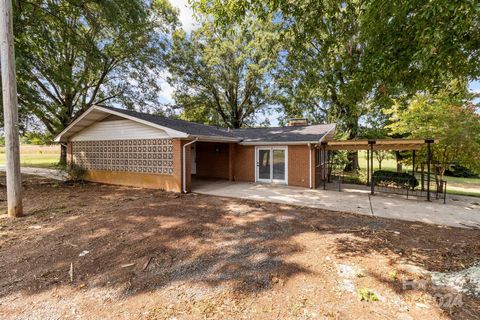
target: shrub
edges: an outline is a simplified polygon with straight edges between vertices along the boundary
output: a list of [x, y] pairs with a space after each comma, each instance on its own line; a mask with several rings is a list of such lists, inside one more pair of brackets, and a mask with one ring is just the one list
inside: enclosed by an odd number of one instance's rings
[[67, 173], [71, 181], [83, 181], [86, 175], [87, 171], [85, 168], [74, 163], [71, 164], [67, 166]]
[[419, 185], [418, 180], [412, 175], [407, 173], [381, 170], [373, 172], [373, 180], [375, 185], [386, 186], [391, 186], [403, 188], [413, 188]]
[[447, 176], [458, 177], [469, 178], [473, 178], [478, 177], [478, 175], [470, 169], [458, 164], [452, 164], [449, 168], [445, 170], [445, 175]]

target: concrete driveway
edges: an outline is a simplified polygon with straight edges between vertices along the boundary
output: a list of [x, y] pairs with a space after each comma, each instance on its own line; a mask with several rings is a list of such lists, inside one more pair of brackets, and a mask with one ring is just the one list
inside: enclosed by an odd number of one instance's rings
[[410, 199], [397, 195], [378, 195], [371, 196], [367, 190], [361, 190], [342, 188], [342, 192], [330, 190], [311, 190], [303, 188], [286, 186], [222, 181], [196, 181], [193, 187], [193, 192], [211, 195], [245, 199], [279, 203], [348, 212], [359, 214], [412, 221], [418, 221], [426, 223], [466, 228], [480, 228], [480, 198], [451, 195], [447, 195], [447, 203], [443, 205], [443, 200], [436, 200], [429, 202], [423, 199], [418, 200]]

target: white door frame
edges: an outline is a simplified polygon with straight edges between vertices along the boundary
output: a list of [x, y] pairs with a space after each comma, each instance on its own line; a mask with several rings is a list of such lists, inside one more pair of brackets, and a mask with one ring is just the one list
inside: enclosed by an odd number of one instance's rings
[[[269, 183], [288, 184], [288, 146], [255, 146], [255, 160], [254, 164], [255, 176], [255, 182], [262, 183]], [[284, 150], [285, 160], [285, 180], [273, 179], [273, 150]], [[259, 159], [258, 156], [260, 150], [269, 150], [270, 154], [270, 179], [259, 179], [259, 167], [258, 163]]]

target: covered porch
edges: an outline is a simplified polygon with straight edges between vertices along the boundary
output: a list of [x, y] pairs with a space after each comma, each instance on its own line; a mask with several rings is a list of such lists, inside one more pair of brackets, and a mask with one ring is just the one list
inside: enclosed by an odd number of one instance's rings
[[235, 143], [227, 141], [219, 141], [195, 140], [190, 143], [185, 153], [187, 158], [185, 167], [187, 192], [194, 191], [198, 185], [202, 185], [218, 181], [234, 181]]

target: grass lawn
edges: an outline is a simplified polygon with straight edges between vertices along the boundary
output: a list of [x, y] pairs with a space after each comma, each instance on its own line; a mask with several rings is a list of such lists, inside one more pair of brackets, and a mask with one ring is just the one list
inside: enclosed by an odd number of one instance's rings
[[[55, 168], [58, 164], [60, 153], [60, 146], [58, 145], [45, 146], [35, 145], [20, 145], [20, 156], [21, 166], [28, 167]], [[0, 146], [0, 165], [5, 165], [5, 148]]]
[[[0, 319], [306, 319], [478, 319], [480, 315], [480, 299], [465, 293], [459, 293], [448, 287], [434, 287], [430, 281], [431, 271], [449, 274], [475, 266], [480, 256], [480, 229], [455, 228], [279, 204], [191, 194], [176, 194], [155, 190], [96, 184], [69, 184], [33, 176], [25, 176], [24, 206], [27, 217], [11, 220], [0, 214]], [[5, 188], [0, 186], [0, 198], [5, 198]], [[0, 202], [0, 212], [5, 210], [6, 202]], [[0, 174], [0, 184], [5, 176]]]
[[[447, 193], [450, 194], [464, 195], [471, 196], [480, 197], [480, 178], [469, 178], [455, 177], [445, 176], [444, 178], [447, 182]], [[366, 152], [360, 150], [359, 155], [359, 164], [362, 171], [360, 174], [366, 176], [367, 161], [366, 156]], [[382, 163], [382, 170], [396, 171], [396, 160], [392, 158], [393, 159], [385, 159]], [[379, 170], [378, 161], [374, 158], [373, 164], [374, 166], [374, 170]], [[413, 171], [411, 166], [404, 167], [404, 171], [406, 168], [409, 172]]]

